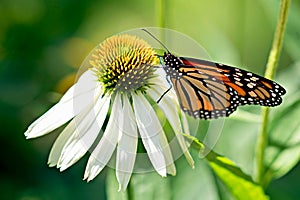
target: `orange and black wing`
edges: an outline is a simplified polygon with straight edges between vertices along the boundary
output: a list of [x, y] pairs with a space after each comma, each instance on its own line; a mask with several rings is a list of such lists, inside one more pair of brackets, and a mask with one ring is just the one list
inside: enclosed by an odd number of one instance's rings
[[267, 79], [263, 77], [244, 70], [225, 65], [197, 59], [179, 57], [182, 62], [178, 70], [181, 74], [180, 78], [171, 77], [171, 80], [176, 92], [183, 110], [190, 115], [196, 118], [211, 119], [230, 115], [230, 114], [236, 110], [239, 105], [246, 105], [255, 104], [265, 106], [274, 106], [279, 105], [282, 101], [281, 96], [285, 93], [285, 89], [281, 86], [273, 81]]

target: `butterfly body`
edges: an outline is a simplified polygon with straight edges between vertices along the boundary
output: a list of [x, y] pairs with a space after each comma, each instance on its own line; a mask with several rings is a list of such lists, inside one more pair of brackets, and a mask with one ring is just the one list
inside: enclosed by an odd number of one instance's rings
[[169, 78], [171, 78], [180, 79], [183, 74], [181, 68], [182, 64], [183, 64], [181, 60], [177, 57], [172, 54], [168, 53], [165, 53], [163, 58], [164, 64], [165, 62], [164, 68]]
[[255, 74], [238, 68], [203, 60], [183, 57], [178, 57], [166, 51], [162, 57], [164, 69], [175, 90], [181, 106], [182, 110], [188, 114], [196, 118], [210, 119], [228, 116], [237, 109], [238, 106], [255, 104], [265, 106], [278, 106], [282, 101], [281, 96], [285, 94], [284, 88], [278, 84], [261, 76]]

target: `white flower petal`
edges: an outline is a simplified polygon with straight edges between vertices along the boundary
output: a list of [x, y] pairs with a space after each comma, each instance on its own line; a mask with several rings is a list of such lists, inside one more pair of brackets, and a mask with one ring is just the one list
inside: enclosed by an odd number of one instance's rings
[[71, 87], [64, 95], [59, 102], [39, 118], [30, 125], [25, 133], [26, 139], [38, 137], [50, 132], [62, 125], [78, 114], [81, 110], [94, 100], [94, 96], [100, 92], [101, 88], [95, 80], [95, 75], [89, 70], [83, 74], [80, 78], [78, 82]]
[[[136, 119], [139, 131], [144, 145], [150, 160], [156, 171], [162, 176], [166, 176], [167, 171], [166, 167], [173, 164], [173, 160], [169, 145], [160, 123], [157, 117], [155, 112], [150, 104], [147, 100], [143, 95], [138, 95], [132, 94], [133, 102]], [[175, 172], [170, 172], [173, 173]]]
[[131, 105], [127, 96], [124, 96], [123, 101], [123, 109], [121, 113], [124, 116], [120, 116], [124, 119], [121, 136], [119, 138], [117, 150], [116, 167], [116, 176], [119, 183], [119, 190], [125, 191], [129, 182], [134, 166], [136, 156], [138, 137], [137, 128], [133, 111]]
[[88, 179], [86, 180], [89, 181], [95, 178], [101, 171], [106, 165], [110, 159], [114, 151], [121, 131], [120, 127], [122, 126], [122, 119], [120, 118], [122, 110], [121, 107], [122, 105], [121, 98], [120, 94], [116, 93], [118, 94], [115, 97], [108, 123], [102, 138], [101, 139], [99, 143], [93, 151], [89, 159], [85, 170], [84, 179]]
[[150, 81], [154, 83], [156, 85], [158, 82], [161, 87], [169, 88], [170, 85], [168, 81], [167, 80], [167, 76], [165, 70], [161, 67], [162, 68], [157, 68], [154, 73], [156, 75], [158, 75], [156, 77], [151, 80]]
[[[102, 98], [98, 98], [98, 99], [95, 105], [92, 104], [90, 109], [86, 109], [85, 111], [81, 113], [72, 120], [72, 125], [65, 127], [71, 129], [65, 131], [67, 132], [74, 130], [76, 131], [72, 135], [68, 140], [61, 151], [61, 155], [57, 163], [57, 167], [62, 171], [69, 167], [81, 158], [89, 149], [97, 137], [106, 117], [108, 110], [110, 102], [110, 96], [105, 96]], [[59, 148], [54, 150], [55, 152], [60, 150]]]
[[53, 145], [50, 152], [48, 160], [48, 165], [51, 167], [56, 166], [60, 157], [62, 149], [68, 140], [75, 131], [76, 127], [75, 122], [73, 119], [59, 135]]
[[[172, 127], [175, 132], [182, 132], [182, 129], [179, 116], [178, 113], [178, 108], [179, 106], [177, 102], [175, 101], [174, 101], [166, 95], [165, 95], [158, 104], [158, 105], [162, 110], [166, 116], [170, 123]], [[152, 87], [152, 88], [147, 90], [147, 92], [149, 95], [154, 101], [160, 98], [162, 94], [161, 92], [157, 91], [156, 87]]]
[[190, 135], [189, 125], [185, 114], [184, 111], [181, 110], [181, 118], [183, 130], [184, 133]]
[[[154, 91], [156, 93], [154, 94], [156, 98], [160, 98], [163, 93], [168, 89], [170, 88], [170, 85], [163, 85], [159, 83], [160, 79], [157, 78], [152, 80], [156, 81], [150, 89], [150, 91]], [[170, 92], [169, 90], [162, 99], [164, 99], [164, 97], [166, 97], [171, 100], [176, 107], [176, 109], [178, 109], [180, 108], [176, 93], [172, 85], [171, 86]], [[148, 90], [147, 91], [148, 93]]]
[[[162, 110], [170, 123], [177, 138], [179, 144], [187, 160], [192, 167], [194, 167], [194, 162], [188, 150], [188, 146], [191, 144], [187, 145], [185, 140], [181, 133], [183, 133], [178, 111], [180, 111], [180, 108], [177, 101], [172, 100], [169, 96], [165, 95], [158, 104], [158, 105]], [[153, 86], [152, 89], [147, 90], [149, 95], [153, 100], [157, 99], [161, 98], [159, 97], [164, 93], [162, 91], [158, 91], [161, 89], [158, 87]], [[187, 124], [185, 116], [183, 115], [184, 119]]]
[[76, 134], [76, 130], [79, 122], [83, 121], [87, 114], [90, 112], [94, 105], [94, 103], [92, 103], [86, 107], [82, 112], [71, 121], [59, 135], [53, 145], [49, 155], [48, 162], [49, 166], [51, 167], [57, 165], [58, 161], [61, 156], [62, 151], [68, 140]]
[[[187, 119], [185, 114], [181, 109], [181, 119], [183, 128], [183, 132], [186, 134], [190, 135], [189, 127]], [[185, 152], [184, 153], [184, 154], [191, 167], [194, 168], [194, 161], [189, 152], [187, 151]], [[179, 135], [181, 136], [177, 138], [182, 142], [180, 143], [184, 143], [187, 145], [185, 146], [189, 146], [192, 144], [186, 140], [185, 139], [183, 135]]]

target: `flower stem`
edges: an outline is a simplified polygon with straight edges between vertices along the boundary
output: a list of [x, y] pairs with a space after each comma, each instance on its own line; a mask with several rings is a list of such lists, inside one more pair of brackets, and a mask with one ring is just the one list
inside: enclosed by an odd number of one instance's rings
[[131, 179], [128, 184], [127, 191], [127, 200], [134, 200], [133, 193], [134, 193], [133, 189], [134, 190], [131, 183]]
[[[281, 0], [280, 7], [280, 11], [278, 19], [275, 33], [273, 41], [272, 48], [269, 54], [265, 75], [266, 78], [270, 79], [274, 78], [277, 67], [280, 54], [282, 47], [283, 40], [287, 19], [288, 15], [288, 11], [290, 0]], [[260, 133], [258, 137], [256, 152], [256, 179], [258, 183], [262, 184], [264, 176], [264, 159], [265, 151], [267, 144], [268, 134], [267, 136], [268, 127], [269, 109], [270, 108], [266, 107], [262, 109], [262, 124]], [[264, 186], [268, 185], [264, 183]]]
[[157, 21], [157, 25], [160, 29], [159, 34], [160, 41], [164, 42], [165, 37], [164, 32], [164, 31], [161, 29], [167, 27], [166, 26], [166, 12], [165, 8], [166, 4], [166, 0], [156, 0], [156, 5]]
[[163, 28], [165, 28], [165, 22], [166, 24], [165, 15], [165, 6], [166, 0], [156, 0], [157, 17], [157, 23], [158, 27]]

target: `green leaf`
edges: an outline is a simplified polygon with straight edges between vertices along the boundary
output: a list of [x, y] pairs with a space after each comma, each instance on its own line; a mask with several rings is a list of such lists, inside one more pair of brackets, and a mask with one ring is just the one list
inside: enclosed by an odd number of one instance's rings
[[216, 175], [221, 180], [231, 193], [236, 199], [245, 200], [258, 199], [263, 200], [268, 198], [264, 193], [264, 191], [261, 186], [254, 182], [251, 177], [243, 172], [239, 167], [235, 165], [233, 161], [225, 157], [220, 155], [209, 149], [202, 143], [197, 139], [191, 136], [184, 134], [188, 138], [193, 140], [193, 146], [200, 151], [200, 154], [204, 154], [206, 159]]
[[297, 99], [289, 105], [283, 108], [281, 112], [278, 111], [270, 125], [269, 136], [269, 145], [266, 150], [265, 163], [266, 161], [266, 168], [265, 177], [266, 181], [270, 181], [271, 178], [278, 178], [284, 175], [288, 172], [299, 162], [300, 158], [300, 125], [299, 121], [300, 111], [300, 100]]
[[[173, 177], [170, 177], [172, 188], [172, 200], [193, 199], [198, 199], [221, 200], [219, 199], [225, 200], [226, 193], [228, 197], [229, 196], [226, 190], [219, 191], [218, 184], [216, 183], [216, 179], [212, 171], [206, 162], [202, 160], [198, 159], [195, 160], [195, 168], [193, 169], [190, 167], [184, 157], [181, 157], [176, 163], [177, 175]], [[195, 151], [192, 151], [191, 153], [193, 157], [196, 157], [197, 155]], [[224, 190], [224, 186], [220, 184], [223, 188]], [[222, 198], [219, 197], [222, 196]]]
[[254, 182], [251, 177], [243, 173], [241, 169], [235, 165], [232, 161], [225, 157], [217, 154], [213, 152], [212, 152], [208, 155], [207, 159], [210, 165], [218, 177], [227, 187], [232, 194], [238, 199], [244, 200], [257, 199], [267, 199], [269, 198], [265, 195], [263, 190], [261, 186]]

